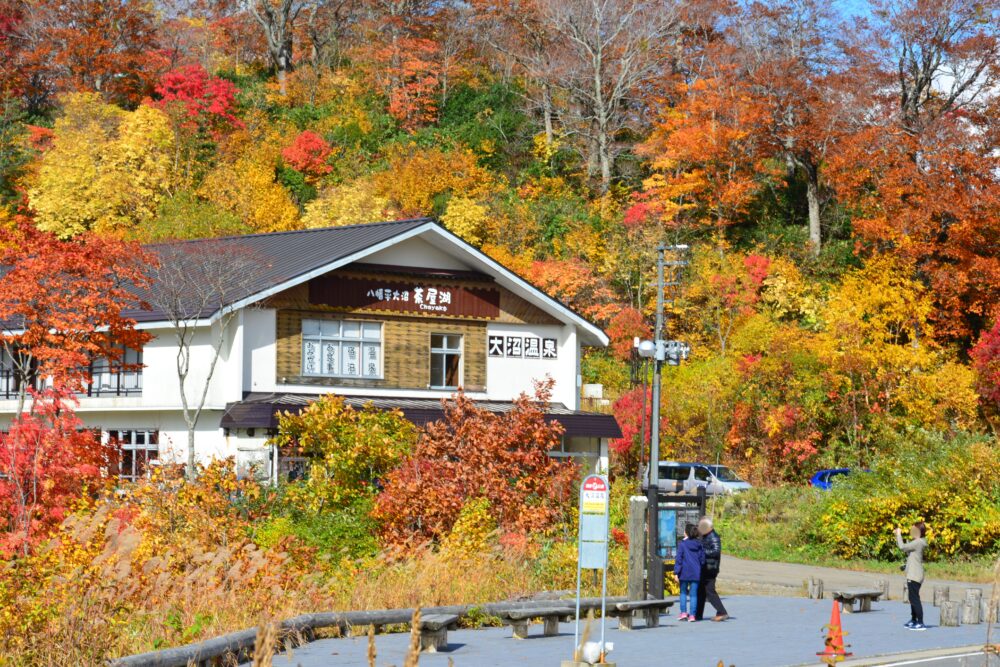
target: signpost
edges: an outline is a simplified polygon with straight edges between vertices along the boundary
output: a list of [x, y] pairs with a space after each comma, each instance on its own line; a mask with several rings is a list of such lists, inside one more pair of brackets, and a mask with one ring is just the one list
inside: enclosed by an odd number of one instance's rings
[[610, 489], [608, 479], [601, 475], [588, 475], [581, 484], [580, 495], [576, 612], [576, 622], [574, 636], [574, 656], [579, 650], [581, 579], [582, 569], [602, 569], [601, 612], [601, 624], [600, 647], [604, 651], [606, 609], [605, 608], [608, 552], [609, 514], [609, 495]]

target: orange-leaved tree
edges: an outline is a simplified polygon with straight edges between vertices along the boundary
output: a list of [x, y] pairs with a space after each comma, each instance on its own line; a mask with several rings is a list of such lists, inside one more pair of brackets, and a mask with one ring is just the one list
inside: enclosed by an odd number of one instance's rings
[[552, 459], [547, 452], [558, 448], [563, 430], [561, 425], [546, 420], [542, 407], [550, 398], [552, 381], [537, 383], [535, 396], [520, 395], [509, 412], [498, 414], [479, 407], [463, 392], [443, 401], [444, 418], [427, 426], [411, 457], [387, 477], [374, 512], [383, 525], [383, 536], [388, 542], [401, 545], [438, 541], [448, 535], [466, 504], [480, 498], [487, 499], [490, 513], [500, 530], [511, 533], [528, 534], [546, 530], [564, 517], [577, 473], [577, 465]]
[[764, 164], [758, 133], [766, 118], [766, 111], [745, 83], [728, 76], [717, 76], [675, 86], [674, 95], [680, 101], [663, 100], [659, 105], [661, 110], [646, 141], [639, 151], [648, 156], [653, 173], [644, 183], [643, 205], [666, 226], [687, 228], [722, 227], [738, 222], [762, 183], [759, 178], [769, 170]]
[[876, 89], [863, 125], [842, 141], [829, 164], [830, 181], [857, 212], [853, 226], [860, 248], [871, 254], [890, 252], [915, 263], [917, 277], [931, 288], [936, 307], [932, 320], [937, 334], [966, 341], [973, 339], [987, 324], [1000, 297], [1000, 185], [996, 176], [1000, 167], [1000, 141], [995, 122], [1000, 105], [995, 91], [1000, 83], [1000, 5], [997, 0], [915, 3], [887, 0], [877, 14], [870, 32], [859, 35], [859, 80]]
[[110, 463], [89, 434], [80, 432], [81, 425], [72, 415], [74, 395], [86, 391], [91, 363], [104, 359], [113, 369], [130, 370], [119, 364], [126, 349], [140, 350], [150, 335], [137, 329], [127, 309], [141, 306], [131, 289], [146, 282], [140, 267], [144, 254], [133, 245], [85, 234], [68, 241], [38, 230], [28, 219], [21, 219], [15, 227], [0, 229], [0, 265], [5, 267], [0, 283], [0, 389], [4, 397], [16, 399], [16, 413], [0, 445], [0, 507], [8, 518], [3, 548], [26, 551], [41, 531], [55, 524], [78, 493], [101, 475], [98, 467]]

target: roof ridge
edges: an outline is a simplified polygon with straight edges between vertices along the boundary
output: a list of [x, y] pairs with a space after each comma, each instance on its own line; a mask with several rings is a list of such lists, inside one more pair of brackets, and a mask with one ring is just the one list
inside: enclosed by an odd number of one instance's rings
[[357, 223], [349, 225], [331, 226], [268, 232], [262, 232], [190, 239], [181, 239], [170, 241], [161, 241], [142, 245], [147, 248], [151, 247], [219, 241], [270, 236], [277, 236], [308, 233], [333, 230], [380, 226], [397, 225], [412, 223], [437, 223], [434, 219], [428, 216], [422, 216], [413, 218], [386, 221], [363, 223]]

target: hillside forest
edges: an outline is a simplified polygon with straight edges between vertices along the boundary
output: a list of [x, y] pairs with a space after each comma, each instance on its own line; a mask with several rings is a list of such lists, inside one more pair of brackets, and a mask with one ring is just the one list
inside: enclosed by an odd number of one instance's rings
[[[4, 284], [3, 315], [85, 312], [80, 321], [116, 317], [123, 299], [112, 276], [141, 280], [137, 243], [356, 224], [428, 216], [607, 330], [610, 347], [585, 350], [582, 382], [602, 385], [605, 396], [625, 435], [612, 443], [611, 476], [633, 486], [649, 436], [649, 368], [634, 355], [633, 338], [653, 335], [657, 245], [688, 246], [671, 276], [664, 337], [690, 343], [690, 359], [663, 371], [662, 458], [722, 462], [758, 486], [802, 485], [820, 467], [872, 468], [891, 491], [879, 505], [827, 504], [800, 539], [837, 546], [851, 536], [855, 557], [886, 558], [889, 538], [868, 534], [894, 516], [925, 516], [946, 504], [948, 490], [893, 476], [892, 465], [970, 490], [940, 517], [939, 553], [993, 553], [1000, 538], [997, 431], [1000, 421], [1000, 0], [885, 0], [840, 4], [809, 0], [0, 0], [0, 264], [36, 258], [25, 276], [85, 274], [89, 292], [48, 292], [40, 279]], [[554, 552], [532, 537], [564, 524], [558, 498], [548, 498], [531, 524], [518, 524], [509, 512], [523, 497], [463, 498], [445, 494], [448, 509], [423, 536], [408, 532], [406, 460], [452, 451], [444, 431], [416, 435], [397, 415], [350, 411], [334, 400], [282, 428], [282, 438], [338, 423], [339, 445], [319, 438], [314, 454], [342, 472], [338, 488], [304, 484], [278, 499], [213, 465], [197, 483], [174, 479], [96, 504], [94, 448], [82, 443], [70, 410], [37, 416], [29, 431], [59, 432], [43, 501], [0, 546], [25, 577], [0, 576], [0, 599], [20, 601], [35, 611], [0, 618], [7, 639], [54, 626], [80, 659], [192, 640], [257, 618], [259, 611], [414, 602], [365, 597], [364, 575], [374, 591], [440, 577], [394, 571], [394, 556], [431, 543], [420, 562], [451, 568], [443, 553], [481, 550], [484, 541], [533, 563], [530, 575], [480, 563], [484, 580], [556, 585], [558, 567], [576, 556], [564, 541]], [[219, 596], [256, 586], [263, 597], [243, 609], [201, 591], [205, 612], [179, 606], [198, 580], [233, 581]], [[69, 368], [108, 342], [85, 337], [42, 345], [42, 363]], [[385, 434], [377, 470], [344, 468], [336, 453], [348, 445], [375, 457], [365, 433]], [[508, 448], [493, 422], [459, 397], [451, 415], [483, 424], [483, 447]], [[81, 596], [67, 571], [113, 580], [118, 602]], [[574, 476], [535, 457], [524, 479], [567, 482]], [[330, 557], [324, 588], [312, 581], [313, 549]], [[435, 592], [434, 599], [455, 600], [511, 593], [491, 590]], [[17, 643], [20, 664], [44, 663], [45, 648]], [[129, 579], [113, 563], [147, 563], [149, 576]], [[220, 569], [250, 538], [241, 571]], [[389, 473], [393, 481], [378, 499], [370, 477]], [[185, 573], [192, 588], [156, 576], [157, 570]], [[40, 340], [66, 322], [38, 319]], [[127, 637], [106, 631], [116, 622], [143, 629]], [[141, 344], [141, 333], [124, 328], [125, 344]], [[526, 400], [516, 419], [539, 419]], [[880, 493], [871, 480], [855, 492]]]

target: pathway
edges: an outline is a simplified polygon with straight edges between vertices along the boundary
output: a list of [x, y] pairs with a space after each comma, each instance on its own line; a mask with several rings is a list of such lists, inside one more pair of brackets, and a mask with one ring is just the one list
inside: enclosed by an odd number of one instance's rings
[[[906, 578], [901, 574], [875, 573], [799, 564], [745, 560], [723, 555], [719, 584], [722, 590], [732, 592], [796, 595], [805, 595], [804, 581], [813, 576], [823, 580], [825, 590], [830, 591], [838, 587], [855, 588], [875, 583], [878, 579], [890, 579], [890, 599], [901, 600]], [[945, 580], [927, 579], [921, 589], [921, 600], [932, 600], [933, 585], [947, 585], [952, 588], [951, 599], [964, 599], [964, 589], [971, 587], [983, 588], [985, 596], [990, 595], [993, 586], [987, 584]]]
[[[725, 601], [733, 618], [725, 623], [701, 622], [697, 623], [677, 622], [675, 613], [661, 618], [662, 627], [625, 632], [616, 629], [616, 621], [609, 621], [606, 640], [615, 643], [611, 658], [623, 667], [709, 667], [720, 661], [739, 667], [773, 667], [816, 663], [815, 653], [823, 648], [824, 627], [829, 621], [832, 603], [828, 600], [751, 596], [730, 596]], [[421, 655], [421, 667], [445, 667], [451, 659], [456, 667], [506, 667], [510, 665], [556, 666], [571, 655], [573, 644], [573, 624], [561, 624], [561, 636], [541, 637], [541, 625], [531, 625], [529, 640], [512, 640], [509, 627], [451, 631], [448, 652]], [[847, 642], [857, 657], [984, 644], [986, 625], [938, 628], [938, 609], [928, 605], [925, 618], [931, 628], [924, 632], [910, 632], [901, 626], [908, 618], [908, 607], [898, 602], [877, 603], [872, 613], [841, 616]], [[275, 656], [275, 667], [367, 667], [367, 637], [320, 640], [294, 650], [291, 656]], [[377, 666], [402, 665], [409, 637], [408, 632], [376, 636]]]

